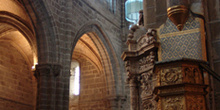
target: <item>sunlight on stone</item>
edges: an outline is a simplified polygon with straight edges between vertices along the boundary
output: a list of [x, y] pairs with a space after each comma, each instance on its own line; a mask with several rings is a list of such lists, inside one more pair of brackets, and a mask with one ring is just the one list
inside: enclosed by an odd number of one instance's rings
[[75, 69], [75, 74], [74, 83], [74, 87], [73, 94], [75, 95], [79, 95], [79, 91], [80, 87], [78, 86], [80, 86], [79, 82], [80, 74], [79, 66], [78, 65]]
[[80, 87], [80, 81], [79, 83], [80, 79], [80, 72], [79, 63], [76, 61], [72, 61], [71, 66], [70, 74], [71, 72], [70, 81], [70, 96], [75, 95], [79, 95]]

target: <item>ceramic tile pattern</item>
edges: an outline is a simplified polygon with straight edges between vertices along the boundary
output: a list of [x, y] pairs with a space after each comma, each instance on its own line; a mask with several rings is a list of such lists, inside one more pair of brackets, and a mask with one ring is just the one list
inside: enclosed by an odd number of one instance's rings
[[[182, 30], [184, 33], [182, 34], [171, 34], [174, 33], [179, 33], [179, 32], [175, 25], [168, 19], [162, 28], [159, 30], [160, 34], [159, 36], [163, 36], [164, 37], [160, 37], [161, 47], [161, 56], [162, 61], [166, 61], [171, 60], [182, 58], [201, 59], [202, 59], [202, 51], [201, 36], [201, 32], [197, 30], [198, 31], [189, 31], [186, 30], [190, 30], [200, 28], [200, 24], [198, 20], [194, 20], [193, 17], [190, 17], [184, 26], [183, 30]], [[184, 31], [187, 31], [185, 33]]]
[[[163, 35], [161, 34], [166, 34], [180, 31], [176, 28], [176, 26], [170, 21], [171, 20], [167, 18], [166, 24], [165, 22], [163, 29], [162, 27], [160, 30], [160, 34]], [[184, 25], [184, 27], [182, 31], [190, 30], [193, 29], [200, 28], [200, 24], [198, 20], [196, 20], [192, 17], [189, 17], [188, 20]]]

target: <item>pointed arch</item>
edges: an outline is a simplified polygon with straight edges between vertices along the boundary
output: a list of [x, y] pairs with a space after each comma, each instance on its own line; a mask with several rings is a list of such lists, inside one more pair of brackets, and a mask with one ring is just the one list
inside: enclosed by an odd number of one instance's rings
[[51, 10], [48, 9], [50, 8], [45, 5], [47, 5], [44, 1], [40, 0], [20, 0], [21, 3], [24, 7], [30, 18], [34, 28], [37, 42], [38, 54], [39, 52], [38, 56], [39, 64], [44, 63], [58, 63], [59, 61], [59, 57], [58, 52], [59, 54], [59, 49], [58, 45], [56, 45], [59, 40], [59, 39], [56, 35], [56, 24], [52, 21], [54, 21]]
[[90, 21], [80, 28], [73, 40], [71, 44], [72, 44], [72, 53], [77, 42], [83, 34], [87, 34], [92, 40], [95, 44], [98, 49], [99, 53], [101, 57], [101, 62], [104, 68], [104, 72], [107, 84], [108, 93], [109, 98], [113, 98], [117, 97], [119, 89], [120, 88], [121, 90], [120, 84], [123, 82], [119, 82], [123, 80], [122, 79], [118, 79], [118, 75], [121, 74], [120, 71], [120, 65], [113, 47], [111, 42], [107, 36], [107, 34], [103, 31], [99, 22], [97, 21]]

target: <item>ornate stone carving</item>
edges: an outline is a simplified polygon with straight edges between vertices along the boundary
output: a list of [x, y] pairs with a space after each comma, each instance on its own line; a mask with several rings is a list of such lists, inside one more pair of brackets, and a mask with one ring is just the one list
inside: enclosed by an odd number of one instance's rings
[[190, 110], [205, 110], [205, 101], [203, 97], [204, 96], [199, 95], [201, 96], [197, 95], [189, 95], [185, 98], [187, 98], [187, 109]]
[[130, 64], [134, 62], [131, 61], [126, 61], [125, 64], [126, 69], [127, 73], [128, 79], [127, 78], [128, 81], [134, 77], [136, 77], [136, 69], [135, 65], [132, 65]]
[[185, 82], [189, 83], [193, 83], [202, 84], [203, 80], [202, 82], [202, 77], [200, 72], [198, 68], [194, 67], [186, 67], [184, 68]]
[[151, 70], [145, 73], [141, 74], [139, 81], [140, 81], [141, 94], [140, 95], [142, 103], [142, 108], [143, 106], [144, 110], [155, 110], [157, 105], [154, 99], [154, 97], [153, 90], [155, 85], [153, 85], [153, 71]]
[[158, 85], [154, 91], [155, 95], [156, 93], [159, 101], [158, 104], [158, 109], [165, 110], [206, 110], [205, 103], [205, 97], [206, 91], [205, 91], [207, 86], [203, 84], [202, 70], [200, 70], [199, 65], [204, 62], [202, 61], [187, 59], [180, 59], [182, 60], [178, 60], [166, 62], [162, 62], [159, 64], [155, 65], [155, 71], [157, 75], [160, 80], [158, 80]]
[[151, 68], [153, 67], [150, 67], [154, 65], [155, 58], [154, 53], [152, 50], [149, 55], [140, 59], [139, 62], [139, 73], [143, 72], [145, 70], [149, 70]]
[[136, 86], [138, 81], [137, 76], [136, 74], [128, 74], [128, 76], [127, 80], [130, 85], [135, 85]]
[[129, 72], [130, 70], [130, 61], [125, 61], [125, 63], [126, 71]]
[[[130, 90], [131, 110], [140, 110], [138, 109], [143, 108], [146, 110], [155, 110], [157, 105], [155, 101], [154, 100], [153, 89], [155, 85], [154, 86], [153, 79], [153, 71], [154, 63], [156, 58], [155, 54], [158, 47], [159, 42], [156, 42], [156, 30], [152, 29], [149, 29], [147, 33], [145, 28], [140, 26], [134, 25], [130, 28], [130, 31], [128, 37], [130, 38], [127, 42], [128, 47], [128, 51], [125, 51], [122, 55], [122, 57], [125, 62], [126, 69], [128, 78], [127, 79], [128, 84], [129, 82]], [[139, 25], [141, 25], [142, 21], [139, 21]], [[156, 78], [155, 75], [154, 78]]]
[[195, 83], [195, 72], [193, 72], [193, 68], [186, 67], [184, 70], [185, 75], [187, 79], [187, 82], [191, 83]]
[[175, 68], [171, 68], [163, 69], [161, 72], [161, 85], [167, 85], [181, 83], [182, 81], [181, 67], [177, 67]]
[[154, 29], [148, 29], [147, 33], [141, 37], [138, 41], [138, 47], [139, 49], [143, 47], [144, 46], [148, 45], [156, 41], [156, 32], [158, 32]]
[[158, 32], [154, 29], [148, 29], [147, 35], [149, 38], [149, 43], [153, 43], [151, 42], [156, 41], [156, 32]]
[[[183, 103], [184, 97], [182, 96], [178, 96], [174, 97], [172, 96], [170, 97], [165, 97], [162, 102], [162, 104], [164, 108], [164, 110], [184, 110], [184, 106]], [[192, 110], [194, 109], [189, 109]], [[194, 110], [196, 110], [195, 108]]]
[[140, 28], [136, 25], [132, 25], [132, 26], [129, 31], [129, 33], [127, 37], [129, 38], [127, 39], [133, 39], [134, 35], [134, 32], [138, 29]]
[[157, 106], [157, 102], [153, 99], [155, 98], [151, 97], [150, 98], [142, 101], [142, 103], [144, 110], [156, 110], [157, 108], [156, 104]]
[[140, 78], [140, 82], [141, 86], [140, 86], [142, 90], [141, 96], [143, 97], [147, 95], [152, 95], [152, 86], [151, 88], [152, 84], [151, 86], [152, 73], [153, 75], [152, 71], [151, 71], [147, 73], [143, 73]]
[[136, 24], [131, 26], [130, 31], [129, 29], [128, 39], [133, 39], [134, 35], [134, 33], [138, 28], [139, 30], [139, 26], [143, 26], [144, 25], [144, 21], [143, 16], [144, 18], [143, 14], [143, 10], [140, 10], [139, 12], [139, 16], [138, 25]]

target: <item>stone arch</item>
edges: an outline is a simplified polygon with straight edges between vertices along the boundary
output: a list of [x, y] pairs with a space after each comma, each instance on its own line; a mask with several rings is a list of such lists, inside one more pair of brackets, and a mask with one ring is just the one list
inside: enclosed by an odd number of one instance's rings
[[[1, 27], [1, 36], [2, 40], [4, 37], [2, 37], [12, 32], [18, 31], [28, 42], [27, 42], [30, 46], [33, 52], [33, 56], [34, 56], [36, 60], [37, 54], [36, 40], [35, 33], [33, 27], [33, 26], [30, 19], [25, 10], [21, 5], [20, 3], [16, 1], [12, 1], [10, 0], [6, 2], [3, 0], [4, 1], [0, 1], [1, 2], [3, 2], [3, 7], [0, 8], [1, 9], [0, 14], [0, 22], [2, 26]], [[10, 8], [4, 7], [5, 5], [10, 7], [10, 6], [14, 8]], [[8, 38], [7, 40], [13, 40], [12, 38]], [[26, 52], [27, 54], [27, 51]]]
[[[107, 92], [106, 85], [106, 81], [104, 78], [103, 70], [102, 67], [99, 67], [94, 60], [94, 59], [89, 58], [89, 56], [79, 51], [75, 51], [75, 49], [72, 58], [73, 59], [78, 61], [80, 65], [80, 91], [78, 96], [76, 95], [70, 94], [69, 106], [69, 110], [74, 110], [87, 109], [91, 109], [89, 108], [93, 107], [93, 109], [101, 109], [108, 108], [106, 107], [109, 101], [106, 100]], [[97, 105], [94, 108], [93, 106]]]
[[109, 100], [114, 99], [117, 97], [118, 93], [118, 88], [122, 88], [120, 86], [120, 81], [123, 79], [117, 79], [119, 74], [120, 74], [120, 70], [119, 63], [110, 40], [109, 39], [104, 31], [102, 31], [100, 23], [96, 21], [88, 21], [90, 22], [83, 26], [82, 26], [74, 38], [72, 42], [72, 53], [77, 42], [80, 38], [82, 35], [87, 34], [92, 40], [95, 44], [98, 49], [99, 53], [100, 53], [102, 66], [103, 66], [105, 71], [104, 70], [106, 81], [107, 84], [106, 84], [108, 91], [109, 96]]
[[[1, 100], [0, 102], [4, 102], [4, 104], [1, 104], [0, 109], [4, 109], [11, 110], [15, 108], [26, 110], [30, 110], [35, 109], [36, 98], [37, 84], [32, 71], [31, 70], [32, 66], [37, 62], [37, 45], [36, 41], [35, 32], [32, 23], [23, 6], [20, 2], [12, 0], [4, 1], [6, 0], [0, 0], [1, 5], [0, 10], [0, 47], [1, 53], [0, 58], [1, 56], [0, 67], [0, 77], [4, 78], [4, 80], [1, 80], [1, 94]], [[7, 106], [7, 103], [11, 103], [10, 106]]]
[[[114, 66], [118, 65], [118, 61], [115, 59], [118, 59], [114, 56], [116, 56], [113, 48], [111, 45], [111, 43], [109, 39], [108, 39], [106, 35], [101, 29], [100, 25], [97, 24], [100, 24], [96, 21], [90, 21], [89, 23], [81, 27], [81, 28], [76, 35], [76, 36], [72, 43], [72, 52], [73, 52], [75, 45], [79, 38], [84, 34], [88, 34], [95, 43], [99, 49], [100, 50], [104, 49], [105, 47], [106, 49], [104, 55], [105, 53], [105, 55], [111, 57], [107, 59], [109, 59], [109, 62], [107, 64], [111, 65], [112, 62], [112, 66]], [[114, 73], [118, 72], [117, 68], [111, 67], [112, 68], [111, 79], [114, 79]], [[114, 89], [116, 93], [116, 88], [112, 88], [113, 91]], [[108, 54], [108, 53], [112, 53], [113, 54]], [[102, 55], [103, 58], [105, 56], [103, 55]]]
[[56, 24], [54, 21], [51, 10], [49, 10], [49, 8], [45, 2], [41, 0], [19, 0], [24, 7], [28, 15], [31, 19], [32, 24], [35, 31], [37, 43], [38, 55], [38, 62], [39, 64], [52, 63], [58, 63], [59, 61], [59, 54], [58, 56], [59, 51], [58, 43], [59, 39], [56, 34]]

